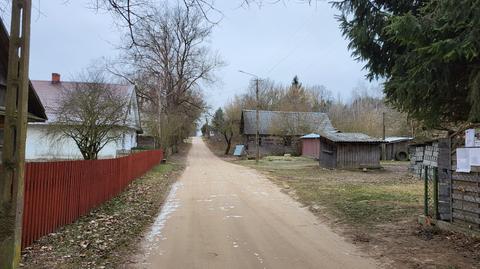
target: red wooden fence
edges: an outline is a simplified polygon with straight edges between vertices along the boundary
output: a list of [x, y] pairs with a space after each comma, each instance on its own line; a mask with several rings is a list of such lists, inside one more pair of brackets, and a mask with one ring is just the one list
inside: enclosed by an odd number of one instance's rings
[[161, 161], [164, 153], [160, 150], [152, 150], [138, 153], [115, 159], [48, 162], [34, 162], [26, 164], [24, 209], [22, 240], [22, 248], [30, 245], [35, 240], [54, 231], [64, 225], [71, 223], [94, 208], [118, 194], [134, 179], [141, 176]]

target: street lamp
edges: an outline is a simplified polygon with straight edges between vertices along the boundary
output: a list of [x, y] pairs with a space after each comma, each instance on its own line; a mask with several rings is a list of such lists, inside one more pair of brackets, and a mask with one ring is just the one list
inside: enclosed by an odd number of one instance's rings
[[256, 132], [255, 136], [256, 154], [256, 164], [260, 163], [259, 162], [259, 115], [259, 80], [260, 80], [258, 76], [254, 74], [240, 70], [239, 71], [239, 72], [250, 76], [254, 77], [256, 88]]

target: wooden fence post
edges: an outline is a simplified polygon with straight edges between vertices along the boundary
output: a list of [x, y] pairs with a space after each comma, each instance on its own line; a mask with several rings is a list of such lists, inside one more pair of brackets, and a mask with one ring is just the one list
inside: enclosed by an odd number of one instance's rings
[[437, 219], [439, 219], [439, 215], [438, 196], [438, 168], [433, 168], [433, 198], [434, 208], [433, 208], [436, 220]]
[[424, 178], [424, 213], [425, 217], [428, 217], [429, 213], [428, 202], [429, 197], [428, 186], [428, 166], [423, 166], [425, 167]]

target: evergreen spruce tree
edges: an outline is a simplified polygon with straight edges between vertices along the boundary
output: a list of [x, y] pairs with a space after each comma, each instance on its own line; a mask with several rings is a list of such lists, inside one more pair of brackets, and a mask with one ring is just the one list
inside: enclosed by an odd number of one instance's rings
[[370, 79], [381, 78], [386, 80], [384, 90], [388, 102], [401, 111], [406, 112], [412, 117], [431, 127], [447, 127], [454, 123], [467, 121], [480, 123], [480, 0], [421, 0], [417, 1], [405, 0], [344, 0], [332, 2], [342, 13], [338, 18], [345, 37], [349, 39], [349, 46], [357, 60], [364, 61]]

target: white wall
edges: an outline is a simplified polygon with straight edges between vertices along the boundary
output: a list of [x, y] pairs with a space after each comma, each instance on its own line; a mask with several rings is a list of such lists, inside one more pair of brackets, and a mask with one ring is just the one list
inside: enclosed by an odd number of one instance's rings
[[[48, 135], [48, 130], [49, 126], [45, 124], [29, 124], [27, 131], [26, 156], [26, 160], [45, 159], [83, 159], [83, 158], [74, 140], [70, 138], [54, 138]], [[136, 133], [134, 129], [129, 129], [118, 142], [109, 142], [100, 152], [98, 158], [114, 158], [117, 154], [117, 150], [129, 150], [133, 147], [136, 147]]]

